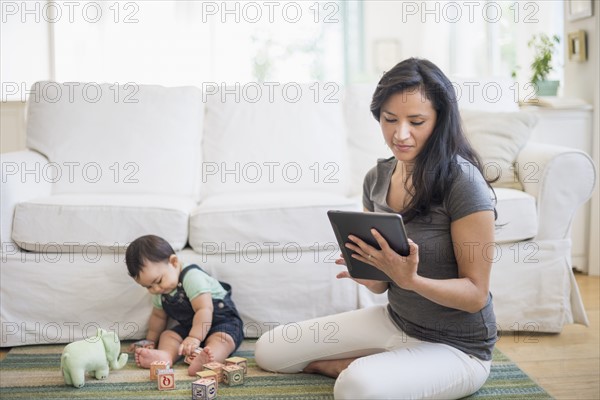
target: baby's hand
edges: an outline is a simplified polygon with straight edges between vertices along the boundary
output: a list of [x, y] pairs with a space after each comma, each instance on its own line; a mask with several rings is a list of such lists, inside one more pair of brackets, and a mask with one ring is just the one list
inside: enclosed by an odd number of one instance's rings
[[183, 341], [179, 348], [178, 353], [180, 355], [188, 356], [193, 354], [196, 349], [200, 347], [201, 342], [198, 338], [187, 336]]

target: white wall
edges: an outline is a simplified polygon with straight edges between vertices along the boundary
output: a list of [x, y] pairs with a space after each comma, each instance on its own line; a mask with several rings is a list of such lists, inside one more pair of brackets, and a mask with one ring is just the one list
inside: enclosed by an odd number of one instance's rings
[[[593, 119], [592, 156], [596, 165], [596, 172], [597, 180], [595, 190], [591, 202], [591, 222], [589, 240], [589, 247], [590, 251], [588, 265], [588, 274], [593, 275], [600, 275], [600, 240], [599, 229], [600, 209], [598, 173], [598, 166], [600, 162], [600, 80], [598, 72], [600, 68], [600, 10], [599, 3], [595, 0], [593, 12], [594, 16], [574, 21], [565, 20], [565, 31], [564, 38], [568, 37], [568, 33], [582, 29], [587, 32], [588, 52], [588, 61], [580, 63], [568, 60], [568, 56], [565, 57], [565, 76], [564, 92], [565, 96], [578, 97], [593, 105]], [[565, 2], [565, 15], [567, 15], [567, 2]]]
[[25, 148], [25, 101], [28, 89], [36, 81], [53, 79], [53, 62], [50, 51], [51, 33], [46, 14], [43, 11], [46, 1], [29, 1], [27, 2], [2, 2], [1, 7], [3, 13], [0, 28], [0, 74], [1, 78], [0, 93], [0, 153], [21, 150]]
[[[383, 71], [392, 67], [401, 60], [410, 57], [428, 58], [443, 70], [448, 70], [450, 67], [449, 62], [450, 58], [448, 45], [449, 25], [444, 23], [421, 23], [422, 10], [418, 10], [417, 14], [413, 14], [411, 9], [405, 4], [408, 2], [374, 0], [376, 1], [365, 1], [363, 6], [364, 20], [365, 66], [368, 75], [379, 79]], [[399, 46], [399, 52], [396, 59], [390, 59], [390, 65], [378, 66], [374, 64], [376, 59], [375, 46], [379, 40], [396, 40]], [[434, 21], [435, 15], [425, 15], [429, 20]], [[437, 43], [437, 46], [427, 46], [426, 43]]]
[[[2, 82], [0, 89], [0, 97], [2, 101], [17, 101], [24, 100], [26, 89], [36, 81], [52, 79], [53, 63], [51, 59], [50, 44], [50, 27], [39, 11], [45, 3], [40, 1], [26, 3], [16, 2], [2, 2], [1, 8], [3, 13], [0, 28], [0, 67]], [[28, 14], [25, 10], [33, 11]]]
[[[529, 65], [533, 55], [527, 44], [530, 36], [541, 32], [562, 34], [561, 3], [556, 1], [510, 2], [494, 2], [454, 0], [426, 1], [402, 1], [368, 0], [363, 3], [365, 62], [366, 74], [373, 80], [402, 59], [410, 57], [428, 58], [450, 76], [475, 77], [510, 77], [512, 66], [508, 60], [509, 56], [501, 54], [514, 42], [515, 62], [521, 66], [516, 79], [524, 85], [531, 76]], [[376, 43], [382, 40], [395, 40], [399, 45], [399, 51], [393, 63], [384, 67], [376, 65]], [[550, 78], [561, 80], [561, 65], [556, 62], [556, 72], [550, 73]], [[488, 46], [489, 41], [495, 45]]]

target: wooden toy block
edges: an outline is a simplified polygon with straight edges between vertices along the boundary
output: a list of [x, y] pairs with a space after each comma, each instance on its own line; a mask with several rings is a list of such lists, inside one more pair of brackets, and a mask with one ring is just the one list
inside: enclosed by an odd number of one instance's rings
[[185, 363], [190, 364], [195, 358], [202, 350], [198, 348], [197, 350], [196, 348], [192, 354], [185, 357], [184, 360]]
[[216, 383], [214, 379], [198, 379], [192, 383], [192, 400], [210, 400], [216, 398], [217, 394], [217, 388]]
[[157, 370], [157, 384], [158, 390], [171, 390], [175, 389], [175, 383], [174, 370], [170, 368], [168, 369]]
[[141, 348], [154, 349], [154, 342], [147, 340], [141, 340], [139, 341], [134, 343], [135, 347], [137, 348]]
[[169, 369], [171, 364], [167, 361], [155, 361], [151, 363], [150, 368], [150, 380], [156, 380], [157, 378], [157, 371], [160, 370], [165, 369]]
[[219, 382], [217, 373], [211, 370], [203, 370], [205, 371], [200, 371], [196, 373], [196, 376], [200, 379], [210, 379], [214, 380], [216, 387], [217, 391], [218, 389], [218, 382]]
[[236, 386], [244, 384], [244, 377], [243, 368], [237, 365], [230, 365], [228, 366], [224, 366], [222, 374], [224, 383], [230, 386]]
[[225, 360], [225, 364], [228, 365], [237, 365], [243, 368], [244, 374], [245, 376], [247, 373], [247, 359], [242, 357], [231, 357], [226, 359]]
[[217, 379], [219, 383], [223, 381], [222, 371], [225, 366], [224, 364], [217, 362], [212, 362], [203, 365], [204, 370], [209, 370], [215, 372], [217, 375]]

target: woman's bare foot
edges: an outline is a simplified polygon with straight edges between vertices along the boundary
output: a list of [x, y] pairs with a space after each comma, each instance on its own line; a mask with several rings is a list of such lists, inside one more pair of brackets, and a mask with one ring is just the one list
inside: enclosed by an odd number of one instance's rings
[[151, 363], [155, 361], [166, 361], [172, 364], [172, 360], [170, 355], [168, 352], [161, 350], [142, 348], [137, 348], [135, 351], [135, 360], [138, 367], [145, 368], [150, 368]]
[[303, 370], [304, 373], [319, 374], [327, 376], [333, 378], [337, 378], [341, 372], [347, 368], [356, 358], [346, 358], [348, 359], [332, 360], [324, 360], [314, 361], [307, 365]]
[[204, 347], [195, 357], [191, 362], [190, 366], [188, 368], [188, 372], [189, 376], [195, 376], [196, 372], [203, 370], [203, 365], [214, 361], [215, 359], [214, 355], [209, 347]]

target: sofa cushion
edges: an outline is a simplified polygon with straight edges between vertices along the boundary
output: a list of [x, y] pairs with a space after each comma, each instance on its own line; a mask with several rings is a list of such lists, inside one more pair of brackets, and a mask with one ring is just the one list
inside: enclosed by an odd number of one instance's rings
[[537, 117], [531, 113], [520, 112], [506, 113], [497, 113], [462, 111], [461, 115], [466, 136], [481, 158], [484, 165], [484, 173], [489, 180], [499, 176], [498, 180], [491, 184], [495, 187], [511, 188], [523, 190], [517, 174], [518, 169], [514, 164], [518, 154], [528, 141], [537, 122]]
[[496, 222], [495, 240], [499, 243], [504, 243], [515, 242], [530, 239], [536, 236], [538, 231], [538, 219], [535, 198], [529, 194], [518, 190], [503, 188], [496, 188], [495, 190], [498, 202], [496, 208], [498, 215]]
[[18, 204], [15, 211], [12, 239], [21, 247], [27, 250], [39, 252], [66, 252], [88, 248], [92, 251], [99, 248], [108, 251], [120, 251], [129, 243], [141, 235], [154, 234], [164, 237], [176, 250], [182, 249], [187, 242], [189, 213], [195, 206], [194, 199], [174, 196], [102, 195], [54, 195], [48, 197], [40, 198]]
[[343, 121], [342, 108], [337, 85], [278, 85], [272, 87], [256, 85], [208, 90], [205, 94], [206, 102], [206, 113], [202, 147], [203, 155], [201, 187], [201, 199], [216, 195], [269, 191], [276, 192], [322, 191], [329, 193], [343, 194], [347, 191], [346, 177], [347, 161], [345, 141], [346, 135]]
[[248, 193], [241, 196], [222, 195], [212, 197], [204, 201], [190, 214], [190, 246], [198, 252], [209, 254], [219, 251], [224, 252], [247, 252], [278, 249], [303, 250], [313, 250], [322, 249], [337, 241], [328, 220], [327, 211], [333, 209], [358, 211], [361, 207], [359, 201], [338, 195], [319, 192], [277, 193]]
[[105, 84], [39, 82], [34, 84], [28, 102], [27, 147], [44, 154], [51, 164], [38, 166], [37, 174], [53, 183], [53, 193], [138, 194], [142, 193], [193, 197], [199, 191], [197, 186], [200, 161], [200, 148], [204, 111], [201, 90], [193, 87], [168, 88], [157, 86], [132, 84], [120, 86]]

